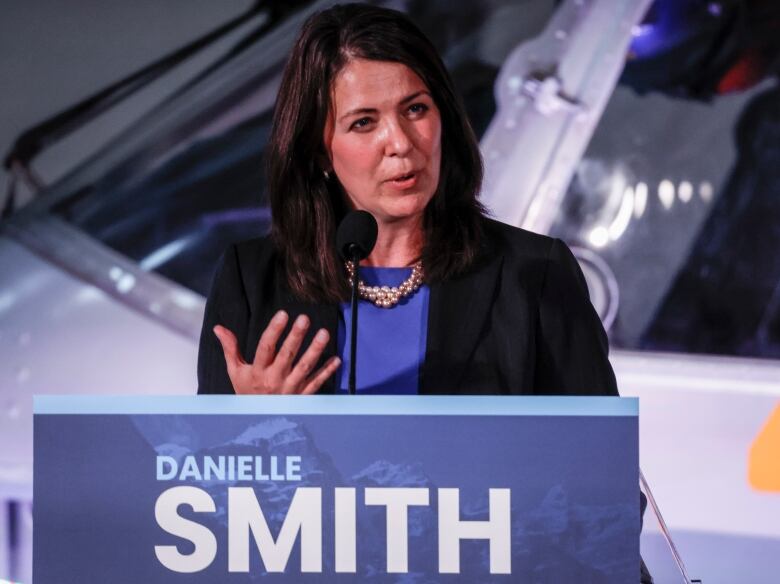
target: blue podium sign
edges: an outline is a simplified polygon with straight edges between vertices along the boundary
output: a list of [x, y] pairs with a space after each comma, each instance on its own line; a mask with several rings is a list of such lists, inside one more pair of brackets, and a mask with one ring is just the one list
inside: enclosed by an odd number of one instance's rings
[[128, 583], [355, 582], [596, 582], [622, 584], [639, 581], [638, 405], [636, 399], [581, 397], [310, 396], [87, 397], [36, 397], [34, 409], [34, 575], [36, 584]]

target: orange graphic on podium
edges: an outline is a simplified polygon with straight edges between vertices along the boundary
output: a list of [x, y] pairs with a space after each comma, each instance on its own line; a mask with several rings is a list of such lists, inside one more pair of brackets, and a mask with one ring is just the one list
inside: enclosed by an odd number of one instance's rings
[[748, 470], [748, 478], [751, 485], [755, 490], [780, 492], [780, 405], [774, 409], [767, 422], [761, 430], [750, 448]]

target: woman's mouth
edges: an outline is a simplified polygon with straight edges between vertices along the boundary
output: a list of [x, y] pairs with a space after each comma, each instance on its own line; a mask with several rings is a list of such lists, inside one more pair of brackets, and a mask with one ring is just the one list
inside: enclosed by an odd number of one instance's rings
[[411, 188], [415, 186], [417, 182], [418, 173], [414, 172], [411, 172], [406, 174], [398, 176], [385, 182], [389, 184], [393, 187], [401, 190], [405, 190]]

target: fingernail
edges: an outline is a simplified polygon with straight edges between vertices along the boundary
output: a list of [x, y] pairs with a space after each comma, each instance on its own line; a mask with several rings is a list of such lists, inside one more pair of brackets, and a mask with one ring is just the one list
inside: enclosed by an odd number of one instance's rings
[[308, 318], [304, 315], [303, 314], [298, 316], [295, 322], [295, 327], [299, 329], [307, 328], [308, 324]]
[[340, 366], [342, 362], [340, 358], [338, 357], [334, 357], [334, 361], [333, 362], [334, 366]]
[[315, 337], [316, 340], [320, 342], [325, 342], [329, 339], [329, 334], [327, 330], [325, 329], [320, 329], [317, 333]]
[[279, 310], [274, 316], [272, 320], [273, 320], [275, 324], [282, 324], [282, 322], [286, 320], [287, 316], [286, 312], [282, 310]]

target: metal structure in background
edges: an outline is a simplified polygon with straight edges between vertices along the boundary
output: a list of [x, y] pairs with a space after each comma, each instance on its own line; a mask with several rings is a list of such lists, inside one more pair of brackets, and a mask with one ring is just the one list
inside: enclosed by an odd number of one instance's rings
[[[636, 24], [641, 20], [653, 0], [614, 3], [575, 1], [562, 3], [541, 35], [517, 47], [502, 66], [495, 86], [497, 110], [481, 142], [486, 171], [482, 199], [489, 209], [502, 221], [539, 233], [550, 233], [572, 177], [621, 73]], [[618, 310], [618, 288], [607, 264], [594, 253], [580, 248], [574, 250], [586, 274], [594, 304], [608, 330], [611, 326]]]
[[[743, 470], [752, 439], [780, 398], [780, 362], [686, 354], [684, 343], [672, 354], [635, 350], [658, 341], [659, 315], [675, 312], [674, 292], [700, 264], [685, 263], [699, 232], [729, 193], [729, 169], [739, 155], [729, 141], [743, 110], [764, 98], [767, 88], [741, 76], [737, 49], [745, 38], [773, 39], [772, 35], [738, 35], [747, 6], [763, 0], [657, 0], [643, 21], [650, 0], [481, 0], [454, 4], [445, 0], [388, 1], [388, 5], [408, 11], [444, 56], [482, 143], [486, 167], [484, 199], [500, 219], [566, 239], [582, 265], [595, 304], [612, 337], [612, 359], [623, 395], [642, 396], [641, 463], [690, 569], [710, 584], [759, 579], [761, 574], [780, 572], [774, 554], [757, 563], [731, 549], [770, 550], [780, 539], [780, 507], [747, 484]], [[196, 347], [205, 296], [218, 256], [227, 243], [265, 232], [270, 222], [260, 163], [282, 66], [299, 25], [307, 15], [334, 2], [290, 3], [288, 12], [264, 12], [274, 4], [258, 3], [232, 34], [231, 47], [205, 71], [0, 225], [0, 270], [13, 285], [0, 288], [0, 443], [16, 445], [0, 455], [0, 573], [25, 582], [30, 580], [31, 394], [36, 393], [190, 393], [194, 387]], [[662, 530], [646, 523], [642, 552], [659, 582], [678, 577], [675, 565], [663, 566]], [[771, 310], [759, 326], [734, 332], [749, 339], [757, 329], [768, 341], [731, 354], [771, 356]], [[702, 105], [688, 98], [709, 99], [729, 86], [751, 91]], [[691, 31], [672, 20], [692, 7], [699, 10]], [[17, 171], [34, 178], [29, 157], [9, 156]], [[657, 67], [648, 48], [666, 41]], [[125, 92], [116, 87], [96, 94], [112, 100]], [[751, 281], [771, 288], [774, 271]], [[686, 310], [669, 320], [688, 326]], [[60, 118], [52, 138], [71, 123]], [[670, 51], [676, 66], [668, 76]], [[706, 72], [691, 81], [690, 70]], [[80, 120], [91, 117], [77, 108]]]
[[587, 145], [621, 73], [634, 28], [644, 15], [653, 0], [641, 0], [618, 2], [588, 2], [581, 0], [562, 4], [542, 35], [516, 49], [503, 66], [496, 85], [498, 110], [481, 143], [487, 167], [482, 199], [501, 220], [540, 233], [549, 233], [576, 167]]

